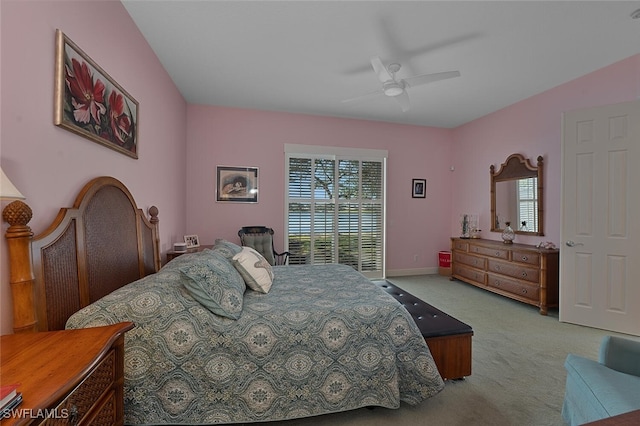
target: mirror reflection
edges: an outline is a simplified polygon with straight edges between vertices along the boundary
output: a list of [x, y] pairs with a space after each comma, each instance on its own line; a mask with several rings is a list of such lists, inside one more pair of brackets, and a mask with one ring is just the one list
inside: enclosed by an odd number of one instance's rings
[[538, 208], [537, 185], [537, 177], [527, 178], [498, 182], [496, 184], [496, 219], [495, 228], [499, 230], [504, 230], [506, 222], [510, 222], [512, 227], [515, 231], [530, 232], [538, 232]]
[[502, 232], [506, 226], [506, 221], [510, 223], [515, 232], [521, 234], [544, 235], [542, 215], [542, 168], [543, 160], [540, 155], [537, 159], [537, 167], [532, 166], [529, 160], [519, 154], [512, 154], [501, 166], [497, 173], [494, 166], [490, 166], [491, 178], [491, 232]]

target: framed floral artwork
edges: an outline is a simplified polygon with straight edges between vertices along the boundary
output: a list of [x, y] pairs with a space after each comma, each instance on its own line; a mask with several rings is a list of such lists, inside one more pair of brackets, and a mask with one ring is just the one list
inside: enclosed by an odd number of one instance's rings
[[54, 124], [96, 142], [134, 158], [138, 158], [138, 102], [59, 29], [56, 32], [55, 91]]
[[217, 201], [226, 202], [235, 202], [256, 203], [258, 200], [258, 168], [252, 167], [237, 167], [217, 166]]

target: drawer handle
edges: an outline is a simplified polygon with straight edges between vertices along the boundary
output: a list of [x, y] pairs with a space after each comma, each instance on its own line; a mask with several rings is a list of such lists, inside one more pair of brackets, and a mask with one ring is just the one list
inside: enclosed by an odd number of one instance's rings
[[500, 252], [498, 251], [496, 251], [495, 254], [495, 256], [500, 256]]
[[496, 265], [495, 268], [496, 271], [500, 271], [500, 266], [498, 265]]
[[72, 425], [77, 425], [78, 423], [78, 409], [76, 405], [75, 404], [70, 408], [69, 413], [69, 420]]
[[496, 287], [499, 287], [500, 285], [500, 281], [496, 280], [494, 283]]
[[522, 260], [525, 261], [529, 260], [528, 259], [528, 257], [526, 256], [522, 256]]
[[521, 275], [523, 276], [521, 277], [527, 277], [527, 272], [525, 271], [523, 271]]
[[525, 288], [523, 288], [522, 291], [523, 294], [527, 294], [528, 290]]

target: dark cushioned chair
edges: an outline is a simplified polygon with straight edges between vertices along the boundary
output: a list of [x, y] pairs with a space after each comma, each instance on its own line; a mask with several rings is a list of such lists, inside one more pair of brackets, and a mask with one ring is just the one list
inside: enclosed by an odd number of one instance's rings
[[262, 254], [271, 265], [286, 265], [289, 257], [289, 252], [277, 253], [274, 247], [273, 238], [274, 233], [273, 229], [263, 226], [249, 226], [241, 228], [238, 232], [242, 246], [250, 247]]

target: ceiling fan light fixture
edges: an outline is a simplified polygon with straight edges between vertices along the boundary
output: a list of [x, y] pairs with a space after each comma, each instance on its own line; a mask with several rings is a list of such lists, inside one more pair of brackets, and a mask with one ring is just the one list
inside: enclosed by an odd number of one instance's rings
[[404, 89], [402, 85], [394, 81], [389, 81], [383, 84], [383, 91], [386, 96], [388, 96], [392, 97], [397, 96], [403, 93]]

